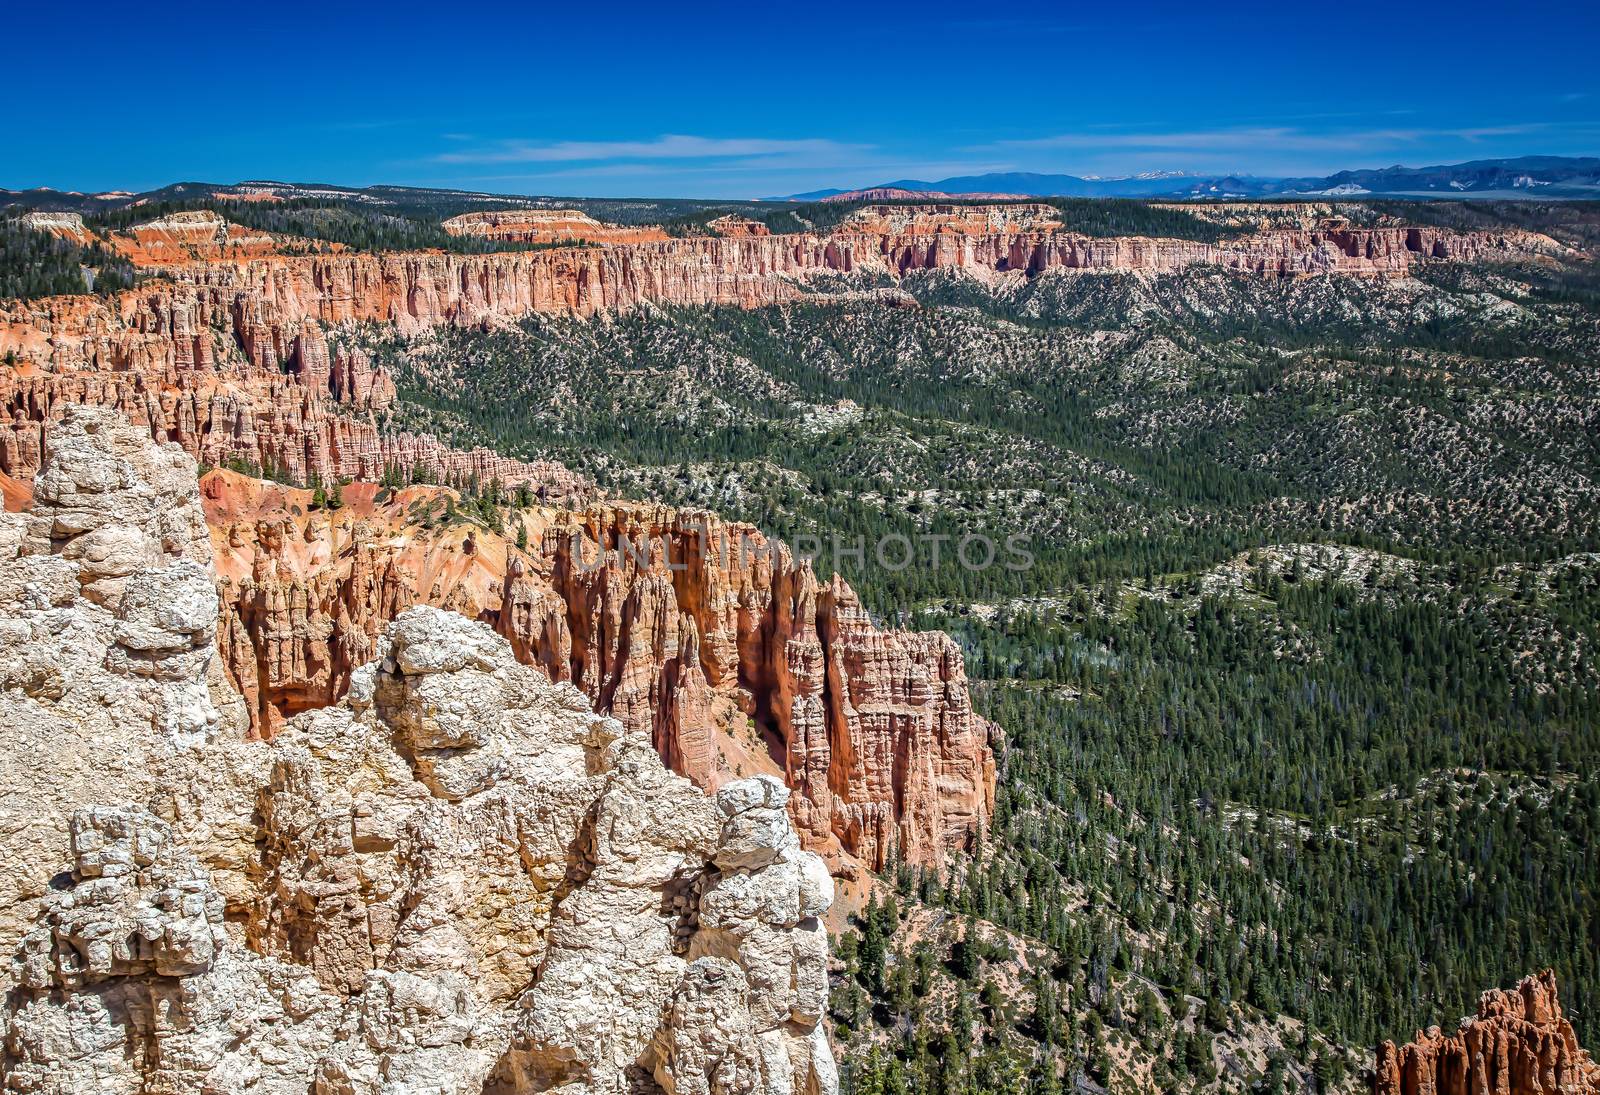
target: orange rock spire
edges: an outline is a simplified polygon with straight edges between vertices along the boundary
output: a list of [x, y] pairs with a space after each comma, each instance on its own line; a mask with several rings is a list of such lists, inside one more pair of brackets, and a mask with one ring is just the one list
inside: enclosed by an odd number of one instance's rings
[[1563, 1015], [1552, 970], [1522, 979], [1515, 991], [1489, 990], [1481, 996], [1477, 1016], [1464, 1019], [1456, 1033], [1446, 1035], [1437, 1026], [1416, 1034], [1415, 1040], [1400, 1048], [1387, 1041], [1378, 1049], [1374, 1095], [1593, 1095], [1600, 1092], [1600, 1068], [1579, 1045], [1571, 1024]]

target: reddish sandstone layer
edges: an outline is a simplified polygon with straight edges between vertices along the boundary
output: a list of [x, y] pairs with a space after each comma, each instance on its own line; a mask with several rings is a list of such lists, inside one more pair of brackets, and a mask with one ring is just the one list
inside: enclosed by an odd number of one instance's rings
[[879, 869], [894, 846], [911, 862], [934, 863], [969, 843], [992, 809], [995, 772], [989, 724], [972, 712], [960, 651], [945, 634], [878, 630], [842, 579], [820, 584], [809, 569], [749, 528], [657, 506], [614, 503], [574, 513], [539, 507], [514, 516], [529, 533], [526, 552], [508, 535], [460, 523], [428, 531], [417, 524], [424, 504], [440, 518], [448, 491], [414, 487], [377, 503], [371, 485], [351, 486], [339, 513], [308, 512], [310, 495], [217, 472], [202, 484], [216, 547], [224, 606], [219, 645], [230, 674], [251, 705], [259, 731], [270, 734], [283, 717], [337, 700], [388, 620], [412, 603], [438, 604], [484, 620], [511, 639], [518, 657], [582, 688], [598, 708], [652, 738], [668, 765], [704, 786], [765, 771], [787, 778], [795, 822], [812, 849], [854, 856]]
[[177, 212], [109, 234], [107, 241], [110, 247], [124, 255], [136, 265], [165, 267], [189, 263], [253, 259], [277, 253], [286, 246], [307, 246], [309, 241], [282, 238], [229, 222], [217, 213], [207, 210]]
[[[18, 220], [26, 228], [80, 244], [100, 243], [123, 256], [137, 266], [159, 268], [191, 264], [249, 260], [275, 254], [297, 254], [311, 250], [340, 251], [344, 246], [299, 237], [273, 234], [232, 223], [211, 209], [176, 212], [98, 236], [86, 226], [80, 213], [29, 211]], [[272, 195], [240, 196], [234, 200], [278, 200]]]
[[[96, 297], [53, 298], [38, 305], [39, 325], [4, 328], [22, 336], [18, 363], [0, 373], [0, 471], [27, 480], [40, 468], [50, 426], [67, 405], [90, 404], [114, 407], [131, 420], [150, 427], [153, 437], [177, 442], [204, 464], [221, 465], [238, 460], [297, 480], [379, 479], [389, 470], [421, 470], [429, 479], [442, 481], [499, 480], [508, 487], [526, 483], [545, 498], [558, 499], [583, 492], [583, 481], [556, 463], [515, 461], [487, 449], [455, 450], [432, 437], [379, 428], [396, 392], [391, 378], [357, 349], [331, 349], [318, 324], [276, 325], [243, 307], [223, 308], [220, 301], [169, 286], [125, 295], [123, 316], [114, 315]], [[62, 329], [84, 333], [62, 342], [55, 333]]]
[[7, 512], [22, 512], [28, 508], [32, 495], [32, 481], [14, 478], [0, 471], [0, 510]]
[[764, 223], [733, 214], [728, 214], [708, 222], [708, 227], [718, 235], [728, 237], [764, 237], [772, 234], [770, 228]]
[[1417, 1034], [1414, 1041], [1399, 1049], [1387, 1041], [1377, 1051], [1375, 1095], [1593, 1095], [1600, 1092], [1600, 1068], [1579, 1045], [1570, 1022], [1563, 1016], [1553, 972], [1548, 971], [1523, 979], [1514, 991], [1491, 990], [1482, 995], [1476, 1017], [1463, 1020], [1457, 1034], [1444, 1035], [1437, 1026]]
[[839, 227], [832, 238], [851, 242], [850, 256], [870, 255], [876, 242], [877, 260], [900, 275], [921, 268], [961, 267], [1038, 273], [1056, 269], [1096, 272], [1172, 273], [1193, 267], [1211, 266], [1260, 276], [1287, 277], [1318, 274], [1395, 275], [1406, 273], [1420, 259], [1470, 259], [1559, 249], [1549, 238], [1528, 232], [1464, 233], [1417, 227], [1352, 228], [1334, 219], [1311, 228], [1275, 229], [1214, 243], [1151, 237], [1089, 237], [1073, 232], [1058, 209], [1044, 204], [997, 205], [870, 206], [857, 211]]

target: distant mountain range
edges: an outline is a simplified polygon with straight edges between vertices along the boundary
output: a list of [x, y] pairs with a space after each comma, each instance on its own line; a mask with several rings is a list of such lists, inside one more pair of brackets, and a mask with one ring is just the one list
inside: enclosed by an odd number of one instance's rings
[[[1531, 156], [1414, 168], [1397, 165], [1384, 168], [1343, 171], [1323, 177], [1280, 177], [1157, 172], [1115, 177], [1009, 172], [950, 177], [934, 181], [903, 179], [878, 184], [865, 190], [958, 195], [981, 193], [1032, 196], [1150, 198], [1183, 199], [1379, 195], [1443, 197], [1600, 198], [1600, 157]], [[818, 201], [858, 192], [836, 188], [791, 195], [769, 200]]]
[[[1532, 156], [1413, 168], [1401, 166], [1345, 171], [1322, 177], [1283, 177], [1157, 172], [1111, 177], [1015, 172], [954, 176], [933, 181], [901, 179], [859, 189], [832, 188], [761, 199], [765, 202], [944, 200], [973, 201], [1033, 197], [1137, 198], [1179, 200], [1381, 196], [1441, 198], [1600, 200], [1600, 157]], [[376, 207], [401, 215], [438, 218], [476, 209], [522, 206], [580, 205], [603, 219], [639, 224], [647, 217], [670, 218], [708, 207], [760, 209], [755, 199], [611, 199], [503, 194], [394, 185], [355, 187], [332, 184], [253, 180], [236, 183], [183, 182], [145, 191], [78, 192], [39, 188], [20, 190], [0, 188], [0, 210], [19, 208], [90, 212], [156, 203], [193, 203], [206, 200], [327, 202]]]

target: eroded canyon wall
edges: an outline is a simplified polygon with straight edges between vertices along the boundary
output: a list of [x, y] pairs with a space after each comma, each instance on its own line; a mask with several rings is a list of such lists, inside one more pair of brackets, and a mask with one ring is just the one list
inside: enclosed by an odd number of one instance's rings
[[354, 352], [330, 352], [322, 330], [343, 324], [376, 322], [410, 335], [441, 324], [487, 325], [538, 313], [589, 315], [652, 304], [756, 306], [793, 299], [830, 274], [868, 273], [891, 278], [927, 268], [965, 268], [981, 275], [1033, 276], [1051, 270], [1160, 274], [1206, 265], [1261, 276], [1403, 274], [1418, 260], [1521, 255], [1556, 249], [1554, 242], [1526, 231], [1459, 233], [1424, 227], [1353, 228], [1338, 222], [1264, 231], [1215, 243], [1141, 237], [1093, 238], [1072, 232], [1047, 205], [864, 207], [830, 233], [760, 234], [751, 231], [506, 253], [263, 253], [263, 238], [238, 231], [208, 212], [180, 214], [123, 232], [132, 255], [161, 279], [113, 297], [55, 297], [0, 306], [0, 354], [8, 364], [0, 391], [0, 471], [25, 479], [37, 468], [43, 434], [56, 407], [85, 402], [111, 406], [210, 463], [236, 457], [295, 476], [375, 477], [387, 462], [417, 462], [481, 477], [546, 482], [553, 491], [576, 486], [556, 468], [523, 466], [482, 451], [456, 455], [433, 439], [394, 435], [377, 427], [393, 385]]
[[[891, 278], [927, 268], [964, 268], [981, 275], [1033, 276], [1051, 270], [1160, 274], [1206, 265], [1258, 276], [1403, 274], [1418, 260], [1524, 255], [1555, 249], [1553, 241], [1527, 232], [1459, 233], [1424, 227], [1353, 228], [1333, 221], [1317, 227], [1270, 230], [1216, 243], [1139, 237], [1094, 238], [1071, 232], [1048, 205], [866, 207], [829, 234], [762, 235], [746, 231], [618, 244], [490, 254], [386, 253], [261, 254], [259, 238], [246, 239], [212, 214], [186, 214], [127, 231], [159, 280], [113, 297], [55, 297], [0, 306], [0, 469], [23, 480], [36, 471], [48, 423], [59, 407], [88, 402], [115, 408], [210, 464], [236, 458], [304, 480], [307, 476], [376, 478], [388, 463], [425, 464], [440, 473], [532, 482], [568, 494], [579, 485], [558, 467], [522, 465], [483, 450], [456, 454], [433, 438], [412, 437], [379, 428], [393, 384], [356, 353], [331, 351], [322, 331], [345, 323], [378, 323], [411, 335], [441, 324], [487, 325], [541, 312], [589, 315], [652, 303], [754, 307], [793, 299], [830, 274], [868, 273]], [[197, 240], [216, 240], [215, 251], [200, 248]]]
[[[1427, 227], [1352, 227], [1339, 223], [1307, 228], [1269, 230], [1212, 243], [1169, 238], [1129, 237], [1097, 238], [1071, 232], [1047, 206], [866, 207], [830, 233], [703, 235], [610, 245], [484, 254], [423, 252], [274, 255], [243, 261], [193, 261], [159, 266], [174, 285], [127, 292], [111, 303], [69, 297], [9, 306], [0, 316], [0, 352], [13, 350], [45, 367], [149, 370], [196, 356], [181, 345], [210, 328], [232, 336], [259, 365], [281, 358], [306, 319], [329, 325], [359, 320], [390, 324], [407, 334], [441, 323], [469, 325], [544, 311], [585, 315], [652, 304], [754, 306], [795, 298], [809, 277], [826, 273], [877, 272], [893, 276], [923, 269], [952, 267], [1030, 274], [1056, 269], [1098, 272], [1171, 273], [1203, 264], [1262, 276], [1402, 274], [1417, 260], [1510, 256], [1558, 249], [1547, 237], [1516, 231], [1462, 233]], [[159, 345], [164, 336], [179, 344], [170, 354]]]
[[[419, 525], [418, 511], [442, 516], [444, 501], [432, 488], [412, 488], [379, 501], [370, 485], [350, 488], [341, 513], [309, 512], [308, 495], [218, 472], [203, 484], [217, 547], [223, 606], [220, 646], [231, 676], [249, 702], [258, 733], [269, 737], [287, 716], [336, 701], [390, 619], [414, 603], [441, 605], [489, 623], [509, 640], [517, 657], [579, 687], [598, 709], [650, 738], [671, 768], [709, 789], [745, 774], [776, 773], [794, 790], [790, 811], [805, 843], [848, 872], [840, 853], [880, 869], [894, 847], [909, 861], [936, 864], [969, 845], [993, 808], [995, 728], [973, 713], [960, 651], [945, 634], [878, 629], [841, 578], [821, 584], [808, 566], [749, 526], [723, 523], [713, 515], [648, 505], [605, 504], [573, 512], [543, 507], [511, 514], [512, 525], [498, 531], [462, 523], [429, 529]], [[515, 548], [519, 524], [528, 547]]]
[[[543, 498], [560, 499], [585, 493], [583, 480], [555, 462], [521, 462], [484, 448], [455, 449], [433, 437], [384, 428], [385, 412], [396, 396], [393, 380], [358, 349], [333, 349], [319, 324], [308, 320], [284, 327], [243, 317], [233, 307], [214, 312], [215, 302], [170, 285], [119, 303], [129, 311], [112, 319], [107, 301], [62, 297], [38, 303], [41, 328], [0, 327], [21, 340], [4, 351], [16, 360], [0, 373], [0, 471], [25, 482], [41, 467], [50, 429], [66, 408], [78, 405], [104, 406], [149, 429], [155, 439], [175, 442], [204, 464], [221, 466], [235, 461], [297, 481], [380, 478], [393, 469], [407, 475], [419, 470], [438, 481], [497, 480], [509, 487], [525, 483]], [[63, 341], [54, 333], [62, 329], [79, 332]], [[71, 345], [64, 358], [56, 349]]]

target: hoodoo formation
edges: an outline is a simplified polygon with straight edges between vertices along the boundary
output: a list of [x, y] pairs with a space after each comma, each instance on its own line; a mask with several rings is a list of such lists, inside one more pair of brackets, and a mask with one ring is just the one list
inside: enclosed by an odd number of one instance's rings
[[[265, 183], [15, 199], [0, 336], [0, 1088], [9, 1093], [344, 1095], [871, 1095], [894, 1091], [1263, 1092], [1400, 1095], [1600, 1095], [1600, 1077], [1547, 972], [1483, 996], [1476, 1016], [1369, 1056], [1371, 1031], [1411, 1029], [1419, 993], [1387, 983], [1331, 999], [1320, 987], [1430, 962], [1435, 999], [1461, 999], [1493, 933], [1421, 921], [1457, 893], [1523, 921], [1515, 962], [1558, 966], [1572, 1002], [1593, 999], [1589, 964], [1562, 951], [1589, 931], [1594, 604], [1592, 213], [1342, 202], [1083, 203], [877, 188], [787, 203], [516, 196]], [[1041, 548], [1026, 571], [943, 560], [831, 576], [721, 508], [770, 528], [961, 543], [1016, 532]], [[1427, 902], [1382, 884], [1412, 867], [1430, 884]]]
[[1483, 993], [1476, 1016], [1463, 1019], [1458, 1031], [1448, 1035], [1435, 1026], [1400, 1048], [1387, 1041], [1378, 1049], [1374, 1095], [1591, 1095], [1600, 1091], [1600, 1067], [1578, 1043], [1573, 1027], [1563, 1014], [1552, 971], [1524, 978], [1513, 991], [1493, 990]]
[[524, 464], [483, 448], [458, 451], [432, 437], [382, 429], [379, 424], [394, 396], [393, 380], [358, 349], [332, 350], [316, 322], [299, 323], [293, 331], [261, 331], [247, 324], [235, 338], [218, 332], [232, 322], [225, 313], [178, 308], [169, 289], [132, 304], [131, 328], [111, 343], [88, 337], [70, 365], [52, 360], [61, 341], [52, 331], [80, 322], [99, 323], [84, 314], [102, 306], [89, 298], [54, 298], [59, 308], [41, 329], [4, 352], [17, 356], [19, 365], [0, 374], [0, 399], [6, 411], [0, 427], [0, 472], [25, 481], [42, 465], [50, 423], [69, 407], [89, 404], [112, 408], [210, 465], [240, 462], [302, 481], [381, 478], [387, 468], [424, 469], [435, 479], [497, 479], [509, 486], [529, 484], [544, 497], [558, 499], [583, 492], [580, 479], [556, 463]]
[[809, 567], [747, 525], [726, 525], [711, 514], [616, 503], [577, 511], [536, 509], [513, 514], [524, 536], [460, 527], [428, 532], [411, 515], [445, 505], [434, 488], [411, 487], [378, 503], [370, 486], [349, 489], [341, 513], [309, 512], [310, 492], [257, 484], [231, 473], [213, 472], [203, 488], [221, 576], [223, 662], [249, 705], [258, 734], [271, 736], [287, 715], [335, 702], [393, 617], [415, 603], [435, 604], [483, 620], [507, 638], [518, 658], [582, 689], [597, 708], [653, 741], [670, 767], [706, 789], [756, 772], [779, 775], [793, 790], [792, 813], [807, 846], [832, 856], [841, 851], [879, 869], [895, 847], [907, 861], [934, 864], [969, 844], [992, 808], [995, 772], [991, 725], [972, 712], [960, 651], [945, 634], [879, 630], [841, 578], [820, 584]]

